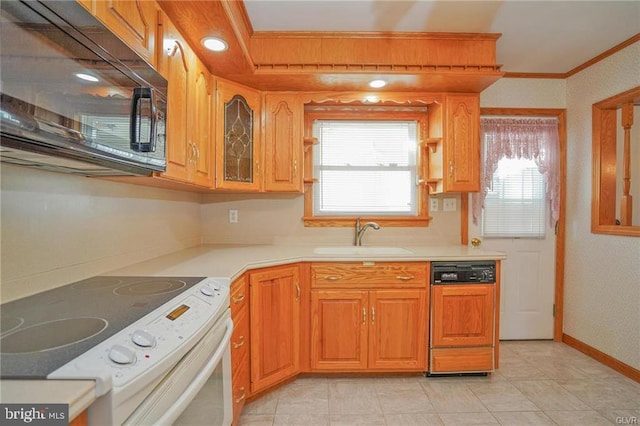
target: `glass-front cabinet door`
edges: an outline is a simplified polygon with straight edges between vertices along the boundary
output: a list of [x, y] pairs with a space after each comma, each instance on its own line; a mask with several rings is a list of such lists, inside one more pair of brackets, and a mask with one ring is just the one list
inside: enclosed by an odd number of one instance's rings
[[216, 151], [216, 188], [252, 191], [261, 191], [260, 139], [261, 100], [260, 93], [251, 89], [225, 81], [218, 81], [217, 90], [218, 99], [217, 106], [218, 118], [217, 141], [219, 145]]

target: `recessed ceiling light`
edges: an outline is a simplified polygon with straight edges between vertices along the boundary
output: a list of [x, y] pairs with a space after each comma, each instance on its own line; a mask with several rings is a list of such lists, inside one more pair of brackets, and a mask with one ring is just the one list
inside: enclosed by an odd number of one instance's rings
[[224, 51], [228, 49], [228, 45], [224, 40], [214, 37], [208, 37], [201, 40], [204, 47], [212, 51], [216, 52], [220, 52]]
[[76, 73], [75, 76], [85, 81], [92, 82], [97, 82], [100, 80], [99, 79], [92, 75], [84, 73]]
[[373, 88], [381, 88], [387, 85], [386, 81], [377, 79], [379, 80], [374, 80], [369, 83], [369, 86]]

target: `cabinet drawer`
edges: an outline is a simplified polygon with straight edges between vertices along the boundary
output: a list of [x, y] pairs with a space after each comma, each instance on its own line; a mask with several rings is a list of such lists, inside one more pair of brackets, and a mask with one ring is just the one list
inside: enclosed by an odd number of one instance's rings
[[232, 317], [234, 320], [234, 322], [243, 311], [248, 311], [248, 302], [249, 294], [248, 281], [246, 275], [243, 276], [235, 280], [232, 284], [230, 290], [230, 301]]
[[430, 372], [435, 373], [462, 372], [487, 372], [493, 370], [493, 348], [487, 347], [485, 348], [463, 348], [441, 349], [431, 349], [431, 355]]
[[354, 288], [354, 286], [361, 288], [395, 287], [400, 288], [426, 288], [428, 272], [428, 264], [415, 262], [358, 262], [342, 263], [315, 263], [311, 265], [312, 288], [338, 288], [343, 287]]
[[231, 424], [237, 425], [243, 407], [249, 395], [250, 385], [250, 377], [248, 363], [249, 365], [248, 354], [244, 354], [240, 361], [244, 367], [234, 371], [232, 378], [232, 393], [233, 415], [233, 423]]

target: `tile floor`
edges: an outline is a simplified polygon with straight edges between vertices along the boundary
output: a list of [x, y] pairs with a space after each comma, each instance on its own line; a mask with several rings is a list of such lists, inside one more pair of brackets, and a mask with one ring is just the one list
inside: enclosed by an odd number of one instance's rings
[[421, 425], [614, 425], [640, 425], [640, 385], [564, 344], [545, 341], [524, 341], [520, 342], [501, 342], [501, 366], [493, 375], [486, 377], [449, 377], [427, 378], [423, 376], [386, 377], [363, 377], [359, 378], [312, 376], [302, 377], [246, 405], [239, 421], [239, 425], [293, 425], [297, 426], [334, 425], [400, 426]]

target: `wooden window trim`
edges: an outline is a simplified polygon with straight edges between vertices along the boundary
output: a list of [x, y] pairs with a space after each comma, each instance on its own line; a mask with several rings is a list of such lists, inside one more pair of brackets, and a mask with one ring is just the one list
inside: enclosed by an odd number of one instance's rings
[[[428, 203], [429, 193], [429, 187], [425, 184], [420, 184], [417, 191], [417, 216], [369, 216], [365, 215], [341, 216], [313, 216], [313, 198], [314, 183], [308, 183], [305, 189], [303, 222], [305, 227], [352, 227], [358, 216], [363, 221], [374, 221], [384, 227], [427, 227], [432, 219], [429, 215]], [[320, 119], [378, 120], [417, 120], [419, 125], [419, 137], [420, 141], [428, 139], [428, 116], [424, 106], [416, 111], [407, 111], [407, 107], [398, 107], [399, 111], [380, 111], [373, 107], [369, 109], [362, 107], [355, 108], [342, 105], [334, 107], [323, 105], [326, 110], [316, 111], [305, 111], [304, 123], [305, 135], [313, 135], [313, 121]], [[417, 148], [417, 157], [416, 161], [417, 175], [420, 182], [426, 182], [427, 173], [426, 166], [428, 160], [424, 152], [425, 148], [421, 142]]]
[[[640, 237], [640, 226], [624, 226], [615, 224], [616, 198], [616, 178], [615, 173], [608, 173], [604, 171], [611, 167], [617, 167], [616, 163], [621, 164], [616, 152], [617, 136], [617, 110], [627, 103], [632, 102], [636, 104], [640, 102], [640, 86], [596, 103], [592, 105], [592, 140], [593, 154], [591, 233]], [[634, 182], [633, 187], [640, 188], [640, 182]]]

